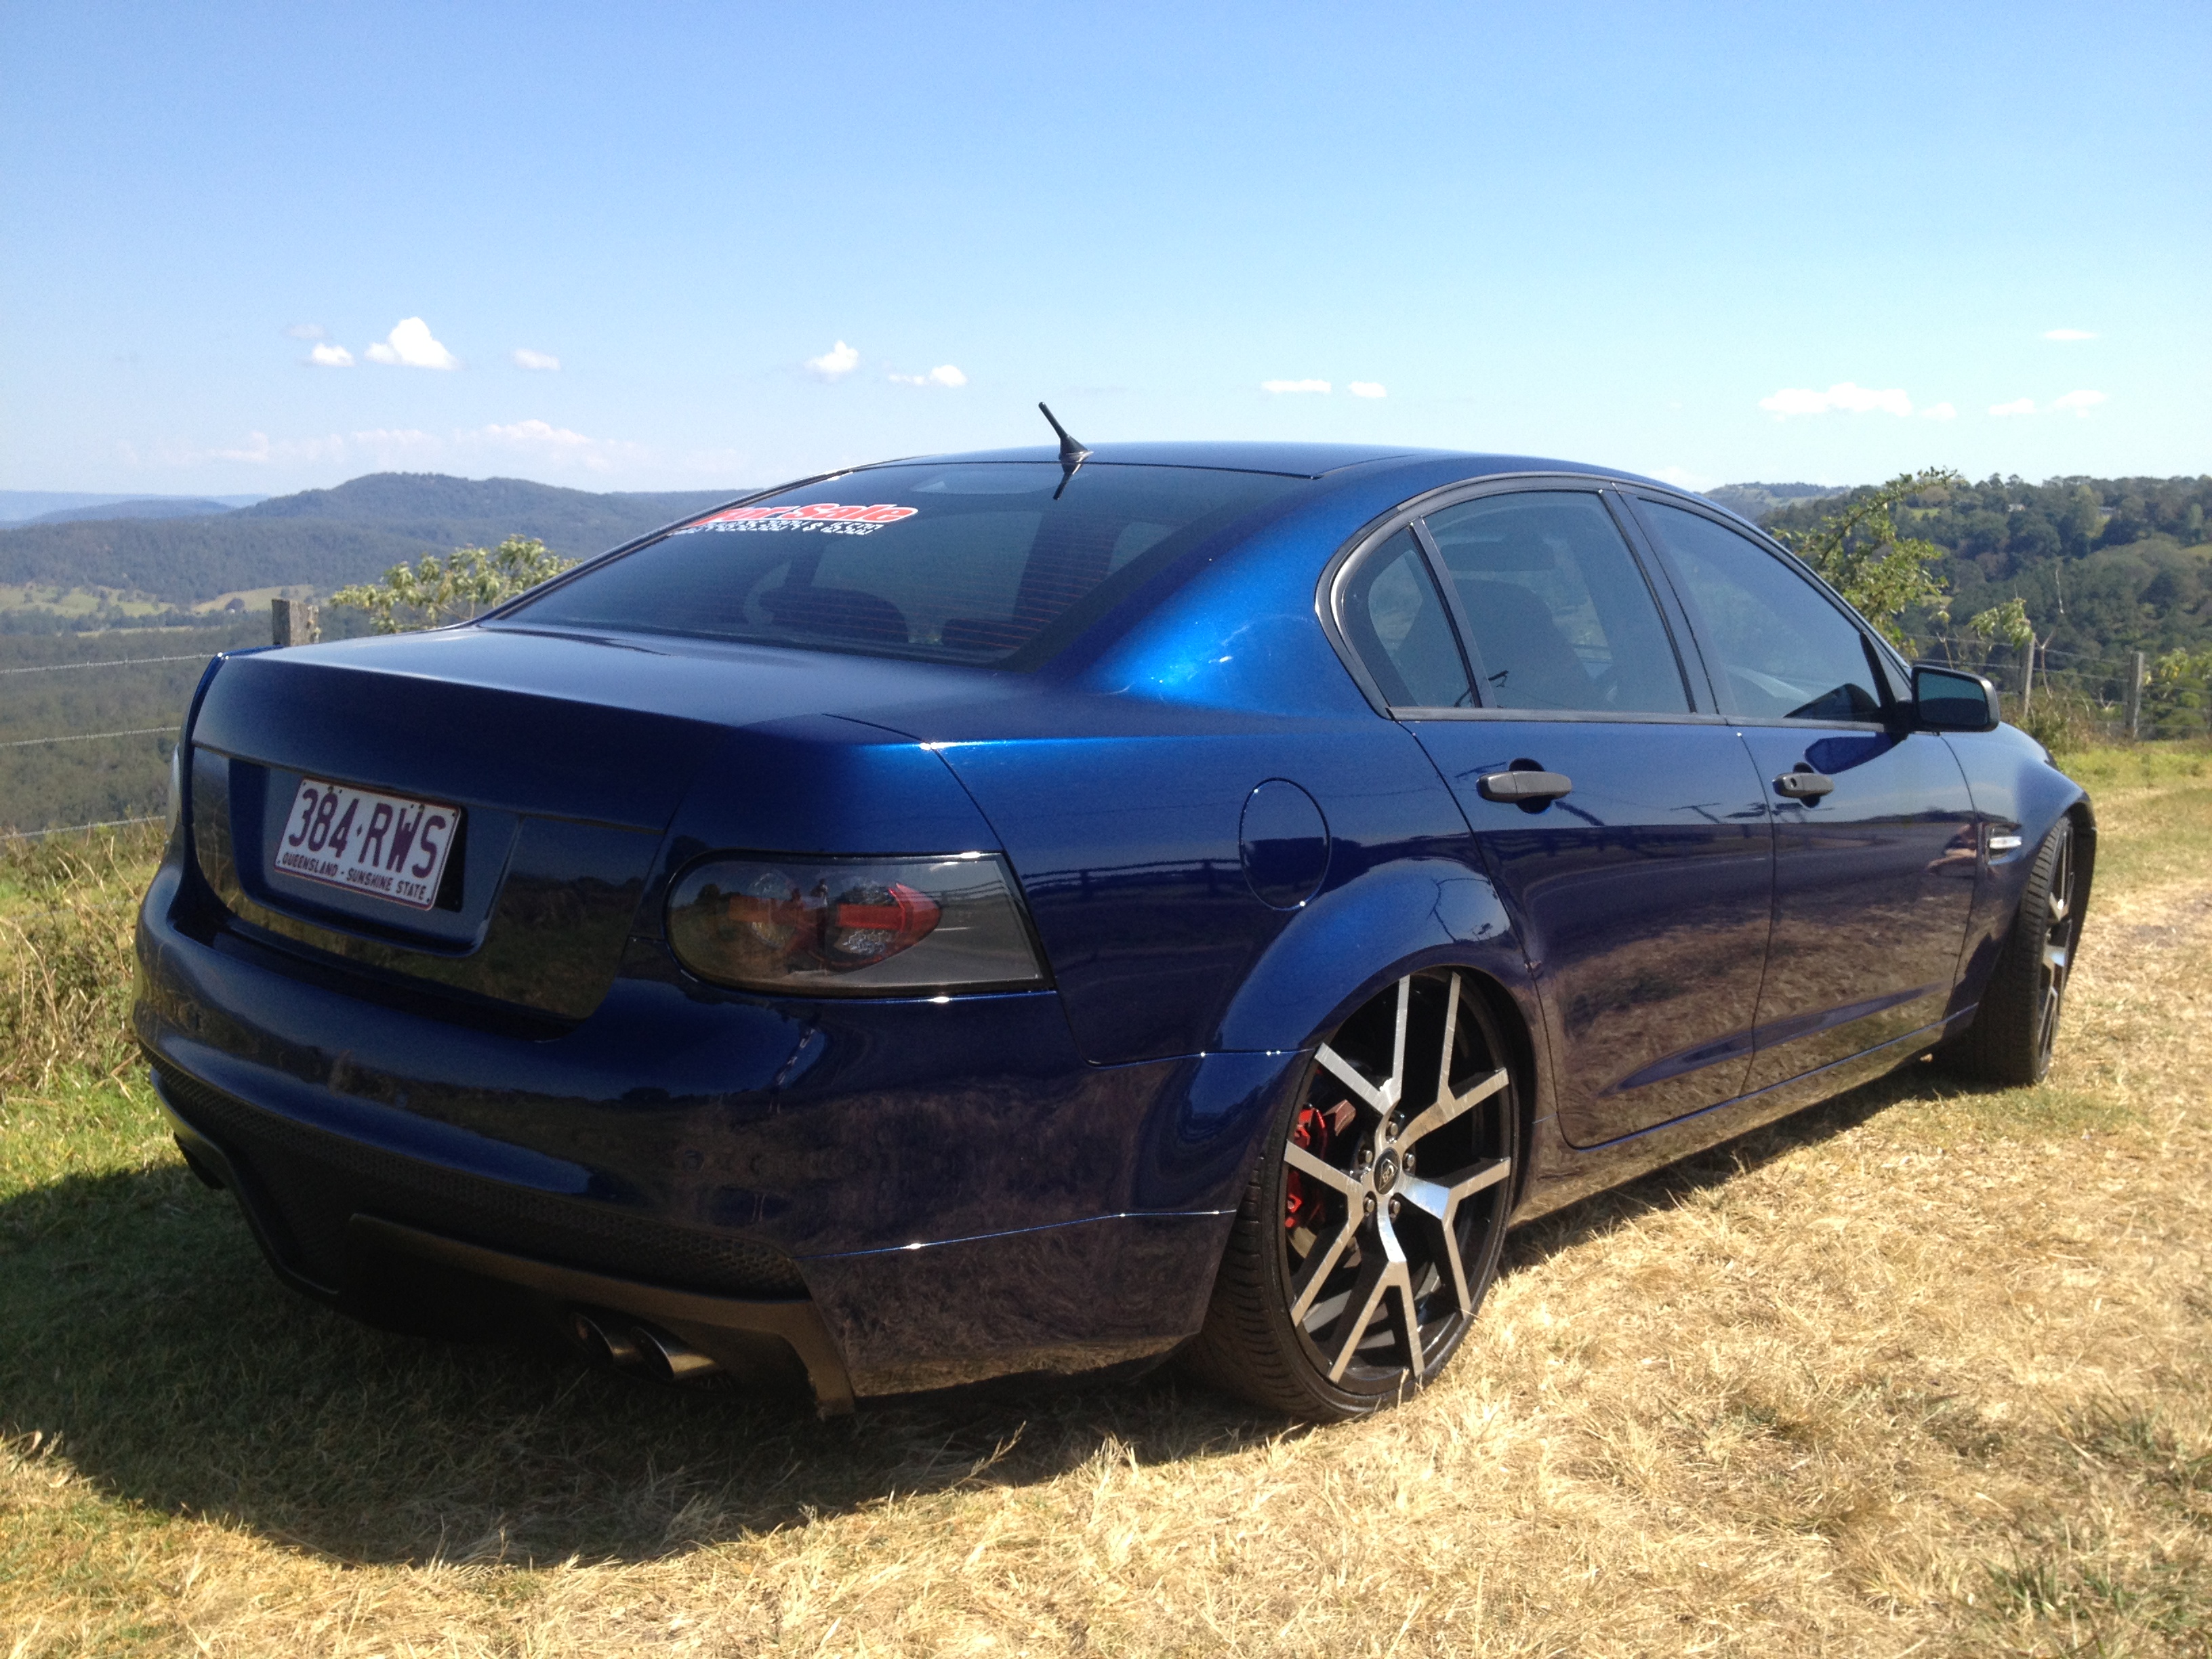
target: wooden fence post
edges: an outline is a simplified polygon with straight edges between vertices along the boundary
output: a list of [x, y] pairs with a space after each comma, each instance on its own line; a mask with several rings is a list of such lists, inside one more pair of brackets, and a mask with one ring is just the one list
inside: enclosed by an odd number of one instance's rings
[[304, 600], [277, 598], [271, 600], [272, 644], [280, 647], [314, 643], [319, 637], [319, 628], [315, 606]]
[[2127, 733], [2130, 742], [2138, 740], [2142, 699], [2145, 674], [2145, 657], [2142, 652], [2136, 652], [2133, 655], [2125, 701]]

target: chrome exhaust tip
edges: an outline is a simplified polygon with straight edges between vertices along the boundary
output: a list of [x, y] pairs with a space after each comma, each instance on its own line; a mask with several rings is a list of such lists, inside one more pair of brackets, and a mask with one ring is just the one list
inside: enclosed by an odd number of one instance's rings
[[723, 1374], [719, 1362], [649, 1325], [623, 1321], [578, 1309], [570, 1310], [568, 1327], [571, 1338], [593, 1358], [615, 1367], [678, 1385], [696, 1385], [709, 1382]]
[[578, 1310], [570, 1313], [570, 1336], [593, 1358], [622, 1369], [636, 1368], [646, 1357], [635, 1333], [624, 1326], [610, 1322], [604, 1322]]
[[721, 1373], [719, 1363], [675, 1339], [648, 1327], [641, 1326], [634, 1332], [641, 1345], [646, 1367], [666, 1382], [685, 1385], [700, 1384]]

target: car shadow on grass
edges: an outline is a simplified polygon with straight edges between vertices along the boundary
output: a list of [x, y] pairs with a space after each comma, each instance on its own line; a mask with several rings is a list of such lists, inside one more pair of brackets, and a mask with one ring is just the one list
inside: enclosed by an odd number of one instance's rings
[[[820, 1423], [798, 1401], [659, 1389], [596, 1370], [558, 1351], [436, 1342], [373, 1330], [291, 1293], [272, 1279], [227, 1198], [204, 1191], [178, 1165], [69, 1178], [0, 1203], [0, 1432], [19, 1445], [33, 1432], [111, 1498], [163, 1515], [222, 1520], [295, 1547], [350, 1563], [647, 1559], [909, 1495], [1046, 1481], [1097, 1458], [1152, 1465], [1208, 1458], [1305, 1429], [1196, 1386], [1171, 1369], [1130, 1382], [1018, 1385], [865, 1404], [855, 1417]], [[1931, 1093], [1929, 1073], [1911, 1068], [1522, 1228], [1509, 1243], [1506, 1273], [1527, 1271], [1555, 1253], [1796, 1149], [1846, 1132], [1899, 1099]]]
[[1655, 1212], [1671, 1209], [1692, 1194], [1720, 1187], [1793, 1152], [1820, 1144], [1861, 1126], [1901, 1101], [1933, 1101], [1966, 1093], [1956, 1078], [1932, 1064], [1915, 1060], [1855, 1088], [1656, 1170], [1620, 1186], [1592, 1194], [1516, 1229], [1507, 1243], [1500, 1272], [1508, 1274], [1538, 1264], [1562, 1249], [1607, 1234]]

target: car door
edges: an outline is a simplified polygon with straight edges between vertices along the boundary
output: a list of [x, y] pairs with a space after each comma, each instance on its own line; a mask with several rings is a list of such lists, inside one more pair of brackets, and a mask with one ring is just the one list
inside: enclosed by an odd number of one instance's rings
[[1977, 872], [1975, 819], [1963, 770], [1940, 734], [1909, 730], [1881, 653], [1853, 614], [1790, 562], [1718, 519], [1680, 503], [1638, 495], [1634, 502], [1690, 617], [1711, 681], [1754, 760], [1776, 821], [1774, 918], [1748, 1089], [1765, 1088], [1926, 1030], [1942, 1018], [1958, 970]]
[[[1693, 684], [1657, 597], [1598, 487], [1479, 490], [1384, 532], [1339, 578], [1338, 623], [1362, 658], [1377, 663], [1376, 686], [1435, 761], [1460, 803], [1520, 930], [1547, 1020], [1562, 1127], [1574, 1144], [1593, 1145], [1712, 1105], [1741, 1091], [1770, 926], [1771, 836], [1759, 780], [1740, 739]], [[1516, 793], [1530, 784], [1565, 793]]]

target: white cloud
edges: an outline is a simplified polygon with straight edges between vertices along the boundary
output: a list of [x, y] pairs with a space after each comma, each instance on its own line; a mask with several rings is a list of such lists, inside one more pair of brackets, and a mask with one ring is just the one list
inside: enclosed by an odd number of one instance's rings
[[619, 462], [642, 457], [643, 447], [630, 442], [596, 439], [535, 418], [505, 424], [495, 423], [455, 434], [455, 445], [462, 450], [489, 447], [523, 454], [541, 465], [578, 467], [593, 472], [608, 472]]
[[538, 371], [558, 371], [562, 367], [560, 359], [555, 356], [525, 348], [517, 348], [511, 354], [512, 360], [516, 366], [526, 370]]
[[287, 326], [283, 332], [290, 338], [306, 341], [319, 340], [325, 337], [325, 331], [321, 325], [310, 323], [299, 323]]
[[1988, 411], [1990, 415], [1998, 417], [2033, 415], [2037, 410], [2033, 398], [2022, 398], [2012, 401], [1990, 406]]
[[326, 453], [346, 458], [353, 465], [367, 464], [377, 471], [434, 466], [444, 453], [444, 442], [434, 434], [416, 428], [358, 430], [343, 438], [335, 434], [325, 440], [309, 441], [322, 447]]
[[1956, 417], [1957, 411], [1954, 406], [1948, 401], [1930, 405], [1919, 411], [1923, 418], [1948, 421]]
[[272, 459], [271, 441], [264, 432], [254, 431], [242, 447], [232, 449], [217, 449], [208, 452], [210, 458], [264, 465]]
[[343, 346], [334, 344], [319, 343], [312, 347], [307, 362], [314, 365], [329, 368], [349, 368], [355, 366], [355, 360], [351, 353]]
[[1353, 381], [1347, 384], [1347, 390], [1353, 396], [1364, 398], [1378, 399], [1387, 397], [1387, 389], [1382, 383], [1369, 381]]
[[1273, 394], [1296, 393], [1329, 393], [1332, 390], [1331, 383], [1326, 380], [1309, 379], [1305, 380], [1271, 380], [1261, 382], [1260, 390]]
[[164, 445], [158, 459], [167, 465], [190, 465], [205, 458], [256, 465], [307, 463], [331, 460], [344, 454], [345, 441], [337, 434], [303, 440], [271, 441], [266, 433], [254, 430], [242, 446], [200, 453]]
[[1910, 416], [1913, 410], [1910, 398], [1902, 389], [1875, 390], [1847, 381], [1833, 385], [1824, 392], [1806, 388], [1784, 388], [1759, 401], [1759, 407], [1779, 418], [1823, 414], [1833, 410], [1852, 413], [1884, 412], [1899, 416]]
[[1717, 483], [1719, 480], [1677, 466], [1667, 466], [1657, 470], [1654, 476], [1667, 483], [1693, 493], [1702, 493]]
[[2075, 329], [2060, 328], [2047, 331], [2041, 336], [2044, 339], [2060, 342], [2076, 342], [2094, 339], [2099, 337], [2094, 332]]
[[805, 361], [805, 368], [825, 380], [835, 380], [850, 373], [860, 362], [860, 353], [840, 338], [830, 351]]
[[946, 364], [936, 367], [925, 374], [908, 374], [893, 372], [885, 377], [893, 383], [914, 386], [935, 386], [955, 388], [963, 386], [968, 383], [968, 377], [956, 366]]
[[434, 337], [423, 319], [417, 316], [402, 319], [392, 328], [386, 340], [368, 346], [363, 355], [370, 361], [384, 365], [449, 370], [459, 368], [459, 362], [447, 348]]
[[2107, 401], [2107, 395], [2102, 392], [2089, 390], [2076, 390], [2063, 395], [2053, 400], [2050, 407], [2052, 411], [2070, 410], [2078, 416], [2087, 416], [2092, 410]]

